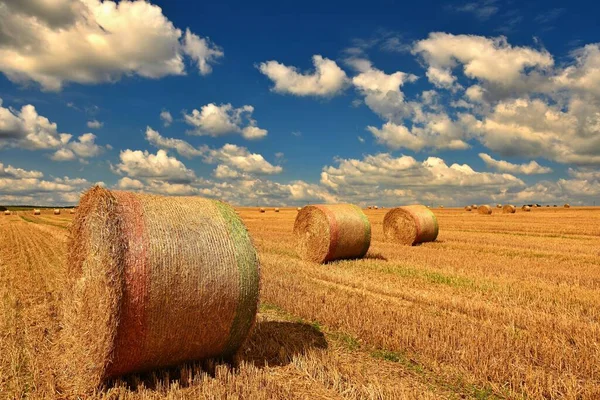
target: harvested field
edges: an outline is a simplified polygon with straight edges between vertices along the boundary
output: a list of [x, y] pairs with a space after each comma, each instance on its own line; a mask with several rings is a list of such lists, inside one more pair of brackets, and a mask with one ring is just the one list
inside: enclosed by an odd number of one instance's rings
[[[279, 213], [259, 213], [256, 208], [238, 208], [258, 248], [262, 271], [261, 306], [256, 327], [239, 355], [239, 369], [209, 360], [114, 381], [92, 398], [158, 399], [163, 398], [250, 398], [254, 399], [463, 398], [567, 398], [592, 399], [600, 397], [600, 273], [599, 268], [600, 208], [540, 208], [528, 213], [480, 215], [450, 208], [433, 210], [440, 224], [437, 241], [407, 248], [384, 240], [382, 223], [387, 210], [366, 210], [372, 229], [371, 247], [365, 258], [320, 265], [299, 260], [294, 247], [293, 227], [297, 209], [281, 208]], [[0, 265], [0, 398], [58, 398], [62, 392], [55, 378], [56, 367], [54, 347], [60, 328], [58, 317], [61, 293], [66, 281], [67, 228], [73, 215], [52, 215], [52, 210], [43, 210], [39, 217], [29, 212], [0, 218], [0, 242], [4, 243]]]

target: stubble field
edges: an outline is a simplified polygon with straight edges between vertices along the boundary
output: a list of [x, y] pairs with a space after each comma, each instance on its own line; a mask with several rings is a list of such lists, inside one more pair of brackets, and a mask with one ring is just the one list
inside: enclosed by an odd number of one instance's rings
[[[382, 223], [386, 210], [365, 210], [372, 224], [373, 239], [367, 258], [321, 265], [303, 262], [295, 255], [292, 231], [296, 209], [260, 214], [256, 208], [240, 208], [240, 212], [259, 251], [262, 273], [260, 314], [254, 331], [240, 354], [238, 367], [206, 361], [112, 381], [92, 398], [126, 398], [137, 399], [174, 398], [311, 398], [432, 398], [600, 398], [600, 208], [544, 208], [505, 216], [497, 208], [491, 217], [456, 209], [434, 209], [441, 230], [437, 242], [407, 248], [383, 241]], [[65, 280], [65, 257], [71, 214], [55, 216], [45, 209], [39, 217], [23, 210], [12, 216], [0, 216], [0, 398], [64, 398], [55, 376], [60, 367], [55, 361], [54, 346], [60, 327], [60, 299]]]

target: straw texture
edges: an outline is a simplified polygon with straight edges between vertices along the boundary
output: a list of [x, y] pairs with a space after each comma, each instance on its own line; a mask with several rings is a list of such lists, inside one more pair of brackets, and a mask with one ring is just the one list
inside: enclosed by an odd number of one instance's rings
[[302, 260], [323, 263], [339, 259], [361, 258], [367, 253], [371, 239], [371, 224], [361, 209], [355, 205], [347, 204], [337, 204], [335, 205], [313, 205], [304, 207], [298, 212], [294, 226], [294, 233], [296, 240], [297, 253]]
[[438, 235], [439, 229], [437, 219], [432, 211], [423, 205], [412, 205], [395, 208], [387, 212], [384, 218], [383, 225], [384, 234], [387, 241], [398, 243], [405, 245], [413, 245], [425, 242], [435, 241]]
[[507, 204], [502, 207], [502, 209], [504, 214], [511, 214], [516, 212], [516, 207], [513, 205]]
[[491, 206], [487, 205], [481, 205], [479, 206], [478, 207], [478, 212], [479, 214], [488, 215], [492, 214], [492, 210]]
[[244, 225], [231, 207], [221, 202], [197, 197], [166, 197], [107, 190], [96, 186], [83, 196], [72, 225], [69, 249], [69, 288], [65, 296], [63, 331], [61, 338], [65, 359], [64, 386], [78, 393], [92, 390], [108, 378], [180, 363], [185, 361], [233, 355], [245, 340], [255, 320], [258, 304], [259, 282], [259, 264], [257, 254]]

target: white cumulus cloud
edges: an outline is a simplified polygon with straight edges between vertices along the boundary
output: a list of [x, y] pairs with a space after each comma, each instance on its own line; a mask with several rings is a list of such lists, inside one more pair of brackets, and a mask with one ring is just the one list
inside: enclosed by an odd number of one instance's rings
[[276, 85], [272, 88], [275, 92], [300, 96], [316, 96], [329, 97], [334, 96], [342, 92], [348, 84], [348, 79], [346, 73], [333, 61], [320, 55], [313, 55], [313, 64], [315, 68], [314, 72], [301, 73], [296, 67], [288, 66], [273, 60], [261, 63], [258, 67], [261, 73], [267, 76]]
[[252, 117], [255, 108], [249, 105], [245, 105], [239, 108], [235, 108], [230, 104], [215, 105], [213, 102], [204, 106], [200, 110], [194, 109], [190, 114], [184, 114], [185, 123], [195, 128], [187, 132], [192, 135], [217, 137], [232, 133], [236, 133], [240, 134], [247, 139], [252, 140], [264, 138], [268, 134], [267, 130], [258, 127], [256, 122]]
[[497, 160], [493, 158], [489, 155], [485, 153], [480, 153], [479, 156], [489, 168], [492, 168], [498, 171], [511, 173], [512, 174], [522, 174], [527, 175], [542, 174], [546, 174], [552, 172], [552, 168], [541, 166], [540, 164], [533, 160], [528, 163], [521, 164], [517, 164], [511, 163], [507, 161], [501, 160]]

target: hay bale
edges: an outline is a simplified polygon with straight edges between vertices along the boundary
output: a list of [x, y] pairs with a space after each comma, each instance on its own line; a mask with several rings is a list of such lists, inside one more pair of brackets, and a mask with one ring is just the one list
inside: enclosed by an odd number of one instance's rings
[[265, 213], [266, 212], [265, 208], [260, 208], [259, 211], [261, 213]]
[[5, 216], [9, 216], [11, 215], [11, 211], [7, 210], [5, 210], [4, 213]]
[[60, 209], [54, 209], [53, 214], [56, 215], [60, 215], [61, 213]]
[[405, 245], [413, 245], [424, 242], [436, 241], [439, 229], [437, 219], [432, 211], [423, 205], [411, 205], [392, 209], [386, 213], [383, 223], [384, 235], [387, 241], [398, 243]]
[[275, 208], [274, 211], [275, 212], [277, 213], [281, 210], [279, 208]]
[[470, 206], [465, 206], [464, 210], [469, 212], [472, 211], [472, 207]]
[[471, 205], [471, 207], [473, 210], [477, 210], [478, 208], [479, 207], [475, 204]]
[[516, 212], [516, 206], [508, 204], [507, 204], [502, 207], [502, 209], [504, 214], [512, 214]]
[[38, 209], [34, 209], [33, 211], [33, 215], [41, 215], [41, 211]]
[[439, 208], [442, 209], [445, 207], [442, 205], [440, 205]]
[[570, 204], [566, 203], [565, 205], [564, 203], [564, 208], [570, 208]]
[[69, 211], [70, 214], [75, 214], [75, 209], [71, 208]]
[[496, 208], [500, 209], [504, 207], [500, 204], [498, 204], [497, 203]]
[[479, 214], [488, 215], [492, 214], [492, 207], [488, 205], [482, 205], [478, 206], [478, 212]]
[[372, 208], [372, 206], [368, 206], [367, 209], [371, 210]]
[[296, 240], [296, 249], [298, 254], [303, 260], [321, 263], [339, 259], [361, 258], [367, 253], [371, 239], [371, 224], [361, 209], [355, 205], [347, 204], [337, 204], [335, 205], [313, 205], [304, 207], [297, 215], [293, 230]]
[[373, 209], [376, 210], [378, 209], [378, 206], [373, 206]]
[[301, 207], [297, 207], [297, 211], [300, 211], [301, 209]]
[[184, 361], [234, 355], [247, 337], [256, 317], [259, 291], [259, 263], [257, 253], [241, 220], [230, 206], [222, 202], [198, 197], [168, 197], [110, 190], [94, 187], [83, 195], [71, 228], [68, 259], [68, 277], [60, 342], [64, 371], [59, 378], [68, 391], [78, 393], [93, 390], [106, 379], [129, 373], [179, 364]]
[[529, 212], [531, 211], [531, 207], [529, 205], [525, 205], [522, 207], [522, 211]]

